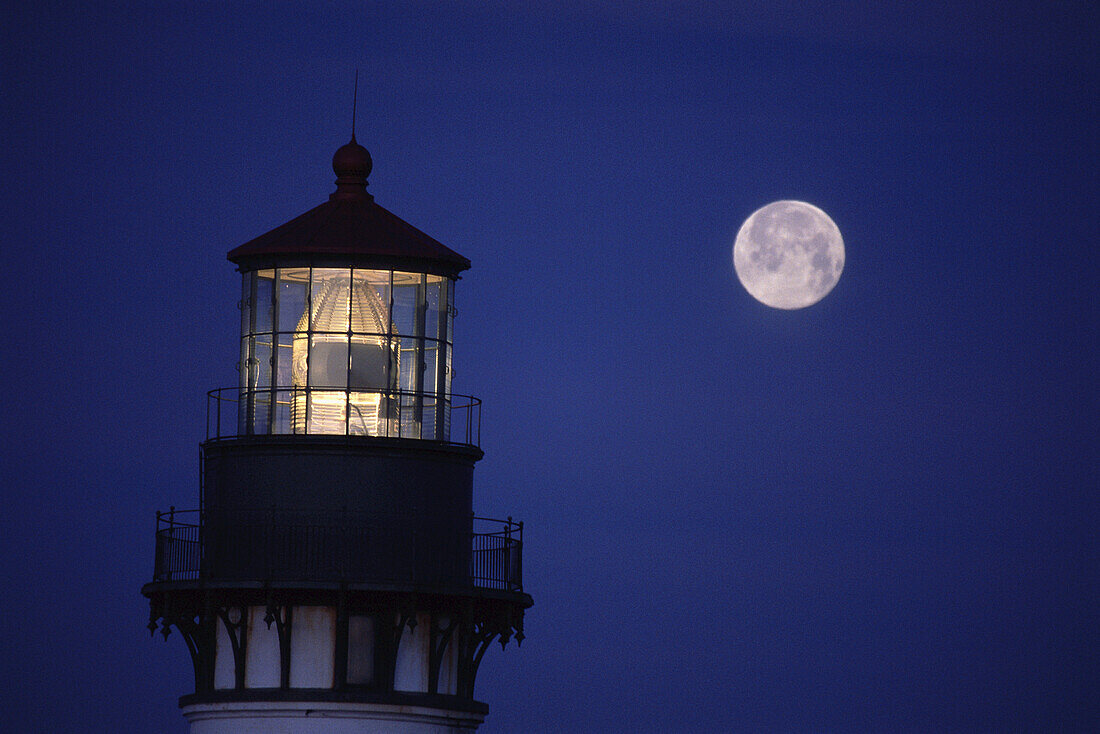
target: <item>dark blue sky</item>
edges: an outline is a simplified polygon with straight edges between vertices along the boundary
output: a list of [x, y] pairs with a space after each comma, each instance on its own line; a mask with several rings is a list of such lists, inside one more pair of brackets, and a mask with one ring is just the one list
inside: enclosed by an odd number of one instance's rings
[[[0, 712], [29, 731], [186, 731], [175, 697], [188, 691], [190, 663], [180, 638], [149, 640], [140, 586], [152, 575], [154, 510], [196, 505], [205, 390], [235, 384], [238, 278], [224, 253], [323, 201], [332, 189], [331, 153], [348, 139], [352, 75], [360, 67], [358, 138], [375, 158], [370, 190], [381, 204], [474, 261], [457, 291], [455, 390], [483, 398], [483, 459], [474, 477], [477, 512], [526, 521], [525, 585], [535, 599], [522, 649], [487, 654], [477, 692], [492, 708], [482, 731], [1081, 731], [1097, 726], [1098, 455], [1097, 12], [1089, 3], [960, 3], [937, 9], [856, 3], [771, 3], [767, 9], [708, 3], [487, 3], [292, 6], [171, 3], [8, 10], [2, 21], [4, 326], [2, 608]], [[759, 206], [780, 198], [806, 199], [830, 213], [846, 239], [848, 264], [836, 289], [814, 308], [771, 311], [744, 293], [731, 268], [730, 246], [741, 221]]]

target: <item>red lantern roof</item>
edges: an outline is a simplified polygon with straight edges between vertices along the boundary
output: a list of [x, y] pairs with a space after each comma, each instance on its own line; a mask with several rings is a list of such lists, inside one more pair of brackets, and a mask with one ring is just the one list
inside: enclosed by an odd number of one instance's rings
[[284, 224], [230, 251], [227, 256], [229, 260], [239, 265], [271, 260], [348, 260], [368, 266], [374, 265], [413, 269], [452, 276], [470, 267], [469, 260], [380, 206], [366, 190], [368, 176], [372, 168], [370, 153], [357, 143], [353, 135], [351, 142], [341, 147], [333, 157], [333, 168], [337, 176], [337, 189], [327, 201]]

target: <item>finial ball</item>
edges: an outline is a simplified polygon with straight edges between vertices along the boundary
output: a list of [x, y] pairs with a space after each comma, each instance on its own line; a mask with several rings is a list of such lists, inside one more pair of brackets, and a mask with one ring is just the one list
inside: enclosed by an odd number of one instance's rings
[[351, 141], [339, 148], [333, 156], [332, 167], [337, 176], [343, 178], [358, 178], [367, 179], [372, 169], [373, 163], [370, 155], [366, 148], [358, 144], [353, 137]]

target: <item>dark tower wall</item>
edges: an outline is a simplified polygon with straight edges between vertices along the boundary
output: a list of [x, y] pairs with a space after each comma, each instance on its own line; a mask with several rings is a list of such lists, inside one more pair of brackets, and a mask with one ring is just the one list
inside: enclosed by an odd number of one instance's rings
[[468, 586], [472, 516], [472, 481], [474, 464], [482, 452], [471, 447], [425, 446], [423, 442], [348, 440], [331, 437], [292, 436], [213, 441], [203, 445], [206, 570], [211, 579], [263, 581], [309, 580], [390, 585], [401, 587]]

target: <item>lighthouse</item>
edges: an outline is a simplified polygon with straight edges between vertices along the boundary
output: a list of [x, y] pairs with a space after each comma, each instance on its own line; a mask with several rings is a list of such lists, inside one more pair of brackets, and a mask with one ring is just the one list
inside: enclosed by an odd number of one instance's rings
[[194, 686], [178, 702], [193, 734], [256, 732], [441, 734], [476, 729], [489, 710], [473, 696], [477, 670], [490, 644], [522, 641], [524, 612], [533, 602], [522, 586], [522, 522], [478, 518], [473, 511], [473, 470], [480, 458], [480, 400], [451, 393], [456, 282], [471, 262], [380, 206], [366, 189], [373, 159], [353, 136], [332, 158], [337, 188], [324, 203], [227, 253], [241, 275], [239, 382], [208, 393], [197, 509], [157, 512], [153, 579], [141, 588], [150, 605], [149, 631], [183, 639], [193, 664]]

